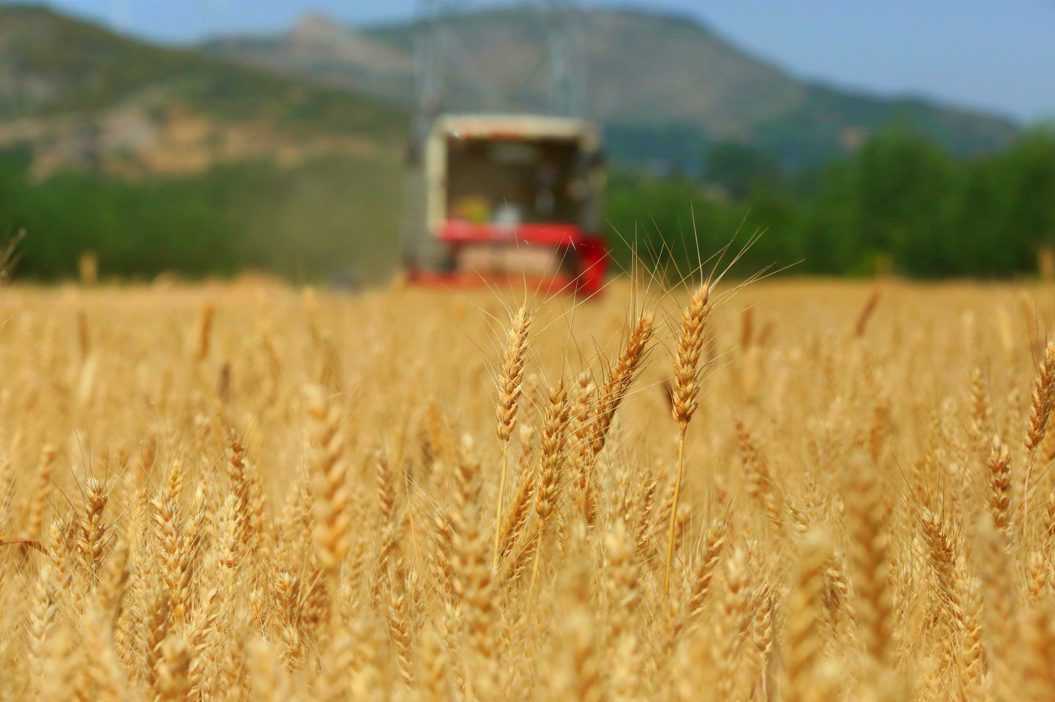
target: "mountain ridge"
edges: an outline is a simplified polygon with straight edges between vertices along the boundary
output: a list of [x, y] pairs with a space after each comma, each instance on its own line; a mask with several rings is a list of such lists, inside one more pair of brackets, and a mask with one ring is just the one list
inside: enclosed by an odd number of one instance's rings
[[[788, 166], [811, 165], [853, 148], [861, 139], [900, 114], [959, 155], [997, 149], [1019, 130], [1012, 119], [917, 96], [882, 96], [801, 78], [738, 47], [705, 24], [682, 14], [623, 8], [586, 9], [578, 16], [584, 49], [590, 116], [606, 126], [661, 130], [688, 129], [703, 144], [730, 139], [748, 142], [776, 153]], [[410, 64], [414, 22], [351, 28], [329, 19], [330, 47], [324, 50], [306, 43], [303, 25], [274, 36], [233, 36], [214, 38], [199, 45], [206, 52], [412, 107], [412, 88]], [[460, 45], [460, 58], [452, 68], [451, 111], [537, 110], [544, 102], [544, 79], [518, 69], [542, 64], [545, 25], [523, 8], [507, 6], [454, 16], [450, 28]], [[354, 60], [342, 60], [332, 48], [342, 38], [403, 53], [404, 61], [400, 67], [366, 66]]]
[[29, 142], [37, 152], [41, 177], [67, 166], [93, 166], [106, 171], [180, 173], [203, 170], [213, 163], [255, 159], [295, 161], [328, 151], [364, 153], [398, 148], [405, 135], [405, 113], [400, 109], [334, 88], [292, 79], [230, 62], [197, 51], [153, 45], [38, 5], [0, 3], [0, 149]]

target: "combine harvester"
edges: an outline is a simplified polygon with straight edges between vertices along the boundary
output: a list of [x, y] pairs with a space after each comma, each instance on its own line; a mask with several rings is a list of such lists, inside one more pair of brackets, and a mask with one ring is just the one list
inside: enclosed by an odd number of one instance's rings
[[403, 230], [403, 256], [409, 282], [451, 288], [487, 285], [509, 285], [547, 292], [565, 291], [591, 296], [602, 289], [607, 263], [607, 247], [599, 232], [605, 176], [598, 129], [581, 117], [583, 102], [572, 7], [552, 1], [544, 7], [549, 47], [549, 113], [486, 113], [444, 114], [446, 77], [453, 43], [452, 14], [439, 3], [427, 3], [418, 40], [417, 61], [418, 113], [409, 151]]

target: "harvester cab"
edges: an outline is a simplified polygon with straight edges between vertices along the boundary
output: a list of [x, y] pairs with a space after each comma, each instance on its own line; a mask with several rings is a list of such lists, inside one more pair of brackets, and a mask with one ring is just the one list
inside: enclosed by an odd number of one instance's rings
[[606, 264], [606, 245], [598, 233], [605, 178], [598, 130], [587, 121], [567, 117], [483, 114], [479, 115], [441, 115], [435, 118], [419, 153], [414, 156], [405, 206], [404, 255], [409, 280], [420, 284], [459, 287], [482, 283], [524, 285], [544, 291], [575, 291], [589, 296], [602, 288]]

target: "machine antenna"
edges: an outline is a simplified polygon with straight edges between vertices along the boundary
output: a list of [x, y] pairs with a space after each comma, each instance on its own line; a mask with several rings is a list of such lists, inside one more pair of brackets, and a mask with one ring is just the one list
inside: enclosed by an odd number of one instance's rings
[[548, 0], [546, 9], [548, 17], [547, 36], [549, 55], [549, 71], [548, 80], [550, 112], [555, 115], [581, 118], [585, 116], [584, 60], [582, 54], [582, 32], [577, 4], [572, 0]]

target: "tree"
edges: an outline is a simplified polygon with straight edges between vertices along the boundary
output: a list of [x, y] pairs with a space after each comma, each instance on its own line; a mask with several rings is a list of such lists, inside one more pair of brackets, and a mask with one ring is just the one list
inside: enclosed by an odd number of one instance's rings
[[998, 166], [1008, 200], [1008, 207], [1003, 233], [1004, 237], [1021, 240], [1033, 249], [1042, 245], [1052, 246], [1055, 242], [1055, 131], [1048, 127], [1040, 127], [1028, 133], [1014, 144]]
[[747, 196], [755, 186], [778, 186], [782, 180], [782, 169], [776, 158], [772, 155], [742, 143], [727, 141], [716, 144], [711, 150], [706, 161], [704, 176], [706, 181], [723, 186], [733, 200], [740, 200]]
[[898, 127], [879, 132], [864, 145], [856, 158], [852, 177], [857, 196], [856, 226], [860, 229], [864, 249], [889, 252], [902, 270], [913, 274], [926, 276], [954, 273], [948, 253], [955, 244], [951, 237], [951, 219], [956, 204], [957, 172], [955, 161], [942, 149], [917, 133]]

